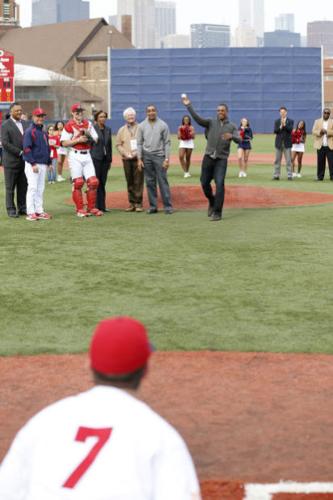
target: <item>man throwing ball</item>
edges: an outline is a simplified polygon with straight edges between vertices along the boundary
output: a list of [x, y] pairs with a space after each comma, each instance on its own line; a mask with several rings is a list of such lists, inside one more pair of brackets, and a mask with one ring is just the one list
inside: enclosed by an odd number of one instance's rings
[[[90, 122], [83, 118], [83, 108], [80, 103], [76, 103], [71, 107], [72, 119], [68, 121], [63, 130], [61, 136], [61, 145], [69, 149], [68, 160], [71, 173], [72, 183], [72, 196], [76, 209], [77, 216], [84, 217], [92, 215], [101, 217], [104, 213], [96, 208], [96, 204], [97, 190], [99, 182], [96, 176], [93, 162], [90, 153], [91, 146], [93, 142], [97, 143], [98, 136], [94, 128]], [[86, 181], [87, 187], [87, 209], [84, 208], [82, 189]]]
[[200, 500], [200, 490], [192, 460], [185, 444], [178, 432], [145, 404], [133, 396], [146, 372], [151, 350], [145, 326], [136, 320], [128, 317], [116, 317], [101, 321], [95, 330], [90, 345], [90, 365], [95, 385], [92, 389], [52, 404], [33, 417], [19, 432], [0, 468], [0, 496], [1, 500], [157, 500]]
[[[203, 118], [197, 114], [192, 105], [190, 100], [186, 94], [182, 94], [181, 98], [183, 103], [187, 108], [194, 120], [200, 125], [206, 129], [207, 144], [205, 154], [202, 162], [201, 177], [201, 185], [204, 193], [209, 202], [208, 209], [208, 215], [211, 221], [220, 221], [222, 218], [222, 212], [224, 201], [224, 195], [225, 191], [224, 184], [231, 142], [232, 140], [237, 143], [242, 142], [236, 125], [230, 122], [228, 118], [228, 107], [225, 103], [217, 105], [217, 114], [216, 118]], [[214, 195], [211, 185], [212, 180], [215, 180], [216, 190]]]

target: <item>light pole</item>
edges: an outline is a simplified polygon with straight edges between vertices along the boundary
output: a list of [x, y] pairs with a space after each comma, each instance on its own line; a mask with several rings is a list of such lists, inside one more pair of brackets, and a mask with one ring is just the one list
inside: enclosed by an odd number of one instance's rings
[[109, 120], [111, 117], [112, 110], [111, 99], [111, 80], [112, 82], [111, 73], [111, 60], [112, 40], [112, 30], [109, 30], [108, 32], [110, 36], [109, 45], [107, 55], [107, 67], [108, 75], [107, 79], [108, 83], [108, 114]]

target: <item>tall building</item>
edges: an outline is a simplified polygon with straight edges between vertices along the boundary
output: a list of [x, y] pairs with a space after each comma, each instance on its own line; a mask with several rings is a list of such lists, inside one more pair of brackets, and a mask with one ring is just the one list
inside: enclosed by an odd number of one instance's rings
[[257, 38], [255, 30], [251, 27], [247, 25], [241, 25], [243, 26], [238, 26], [235, 31], [234, 44], [237, 47], [255, 47], [258, 45], [257, 42]]
[[32, 25], [38, 25], [59, 23], [69, 21], [88, 20], [90, 14], [89, 3], [88, 1], [78, 0], [33, 0], [32, 7]]
[[252, 26], [254, 29], [256, 33], [258, 38], [263, 38], [265, 29], [265, 0], [252, 0], [253, 10], [253, 22]]
[[333, 56], [333, 21], [315, 21], [307, 24], [307, 47], [319, 47], [323, 46], [324, 54], [325, 57]]
[[172, 1], [155, 1], [155, 23], [158, 35], [160, 38], [164, 38], [165, 36], [170, 35], [176, 34], [176, 3]]
[[0, 30], [1, 32], [7, 28], [14, 27], [18, 27], [20, 20], [19, 11], [19, 7], [14, 0], [0, 0]]
[[230, 26], [226, 25], [208, 24], [191, 24], [190, 31], [191, 29], [191, 47], [194, 48], [222, 47], [229, 47], [231, 38], [230, 31]]
[[264, 32], [264, 47], [301, 47], [301, 37], [300, 33], [291, 32], [286, 30], [278, 30], [271, 32]]
[[285, 30], [293, 32], [295, 31], [295, 18], [294, 14], [290, 13], [285, 13], [287, 14], [281, 14], [275, 18], [275, 30]]
[[161, 46], [166, 49], [171, 48], [189, 48], [190, 46], [190, 39], [189, 35], [175, 34], [169, 34], [164, 37], [161, 41]]
[[251, 26], [253, 25], [253, 9], [252, 0], [239, 0], [239, 26], [244, 26], [242, 25]]
[[122, 16], [127, 15], [132, 16], [132, 42], [136, 48], [154, 48], [158, 45], [156, 41], [157, 33], [155, 23], [155, 4], [154, 0], [118, 0], [117, 9], [118, 21], [117, 27], [120, 28], [120, 24], [119, 20]]
[[[251, 30], [254, 30], [256, 38], [262, 38], [264, 33], [265, 17], [265, 0], [239, 0], [239, 19], [238, 30], [236, 36], [236, 38], [241, 44], [243, 39], [247, 45], [237, 45], [240, 46], [253, 46], [253, 39], [251, 34]], [[257, 40], [256, 44], [258, 44]]]

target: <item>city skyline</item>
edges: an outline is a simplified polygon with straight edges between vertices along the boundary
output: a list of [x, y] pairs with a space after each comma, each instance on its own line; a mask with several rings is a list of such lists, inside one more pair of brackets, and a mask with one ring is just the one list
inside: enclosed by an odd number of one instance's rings
[[[230, 3], [225, 0], [206, 0], [200, 4], [195, 3], [189, 6], [189, 0], [175, 0], [177, 7], [177, 33], [182, 34], [190, 34], [190, 24], [197, 23], [214, 23], [229, 24], [233, 32], [238, 25], [239, 15], [238, 1], [234, 0], [234, 7], [230, 9]], [[280, 0], [278, 4], [266, 0], [265, 5], [265, 31], [273, 31], [275, 28], [275, 19], [279, 14], [290, 13], [295, 13], [295, 31], [299, 32], [303, 35], [306, 35], [306, 28], [307, 22], [322, 20], [333, 20], [333, 4], [332, 0], [320, 0], [320, 5], [307, 3], [302, 0]], [[92, 18], [99, 17], [105, 17], [107, 20], [110, 15], [116, 14], [117, 8], [117, 0], [90, 0], [90, 14]], [[16, 0], [21, 9], [21, 20], [22, 26], [29, 26], [31, 22], [31, 0]]]

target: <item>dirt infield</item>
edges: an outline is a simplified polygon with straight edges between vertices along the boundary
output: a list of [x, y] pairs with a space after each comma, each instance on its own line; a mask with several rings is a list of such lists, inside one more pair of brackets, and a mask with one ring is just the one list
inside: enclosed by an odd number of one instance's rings
[[[313, 192], [302, 192], [284, 189], [253, 186], [227, 185], [225, 196], [224, 208], [265, 208], [295, 206], [300, 206], [315, 205], [333, 202], [333, 195]], [[175, 186], [171, 188], [173, 204], [176, 209], [207, 209], [207, 201], [202, 192], [200, 186]], [[127, 193], [123, 192], [107, 193], [107, 198], [106, 203], [108, 208], [122, 209], [128, 206]], [[148, 206], [147, 196], [145, 192], [144, 201], [144, 207]]]
[[[192, 453], [201, 482], [205, 500], [242, 500], [244, 495], [244, 486], [240, 483], [267, 483], [288, 480], [303, 482], [332, 480], [333, 446], [332, 420], [333, 410], [333, 365], [331, 356], [251, 353], [191, 352], [158, 352], [153, 355], [149, 374], [141, 390], [141, 397], [176, 427], [186, 439]], [[0, 460], [16, 431], [32, 414], [53, 401], [91, 386], [86, 355], [36, 356], [0, 358]], [[302, 495], [280, 493], [271, 498], [275, 500], [303, 499]], [[312, 498], [332, 499], [332, 495], [318, 494]]]

